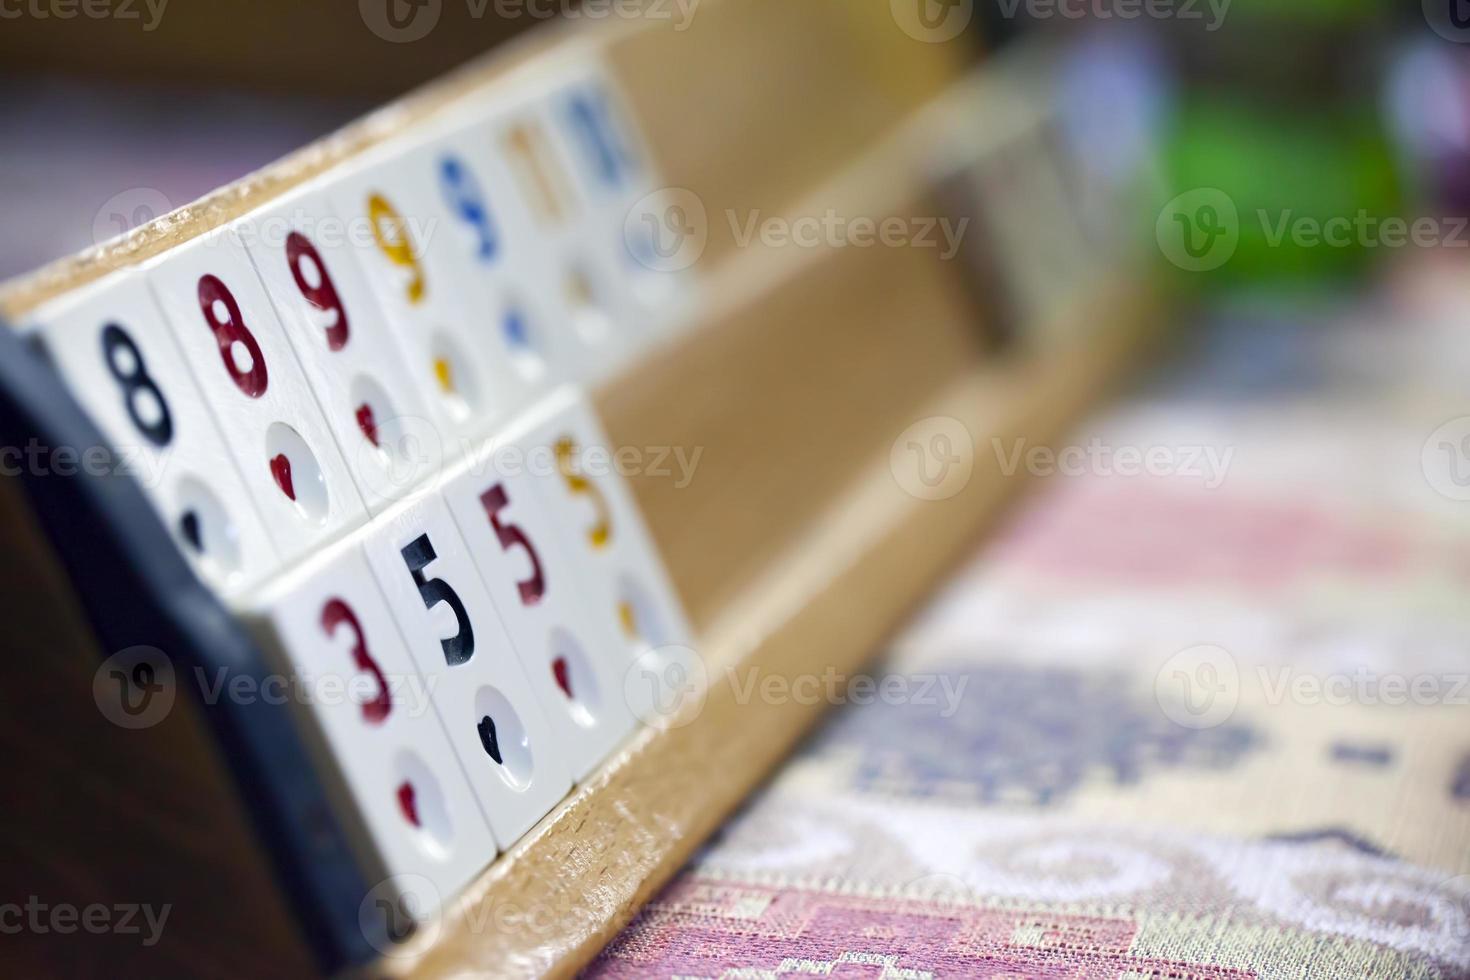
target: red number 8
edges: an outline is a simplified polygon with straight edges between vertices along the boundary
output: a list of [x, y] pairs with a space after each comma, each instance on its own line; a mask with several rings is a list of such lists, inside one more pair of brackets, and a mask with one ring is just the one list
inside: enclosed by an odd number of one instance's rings
[[[206, 274], [200, 278], [198, 285], [198, 299], [205, 319], [216, 339], [223, 364], [238, 388], [247, 396], [257, 398], [264, 394], [268, 385], [267, 367], [261, 350], [256, 340], [244, 323], [238, 302], [222, 281], [214, 275]], [[237, 366], [233, 354], [233, 345], [238, 342], [244, 345], [251, 358], [250, 370], [242, 373]], [[228, 318], [223, 322], [218, 321], [215, 307], [217, 301], [226, 307]]]

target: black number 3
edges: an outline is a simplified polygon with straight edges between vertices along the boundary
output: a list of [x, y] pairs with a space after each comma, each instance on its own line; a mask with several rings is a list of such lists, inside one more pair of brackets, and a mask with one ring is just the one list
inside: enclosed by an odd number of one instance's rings
[[[170, 411], [166, 400], [152, 377], [148, 374], [145, 362], [136, 343], [122, 327], [113, 322], [104, 327], [101, 337], [104, 358], [109, 372], [121, 385], [127, 412], [135, 427], [150, 441], [161, 448], [167, 446], [172, 439], [172, 424]], [[138, 409], [138, 396], [144, 392], [150, 394], [157, 406], [158, 417], [146, 423]], [[130, 359], [120, 364], [118, 358], [119, 351], [125, 351]]]
[[431, 609], [439, 603], [447, 603], [455, 615], [459, 630], [453, 638], [440, 640], [447, 664], [453, 666], [465, 663], [473, 656], [475, 648], [473, 628], [462, 600], [447, 583], [438, 578], [426, 579], [422, 570], [438, 557], [426, 533], [400, 550], [427, 609]]

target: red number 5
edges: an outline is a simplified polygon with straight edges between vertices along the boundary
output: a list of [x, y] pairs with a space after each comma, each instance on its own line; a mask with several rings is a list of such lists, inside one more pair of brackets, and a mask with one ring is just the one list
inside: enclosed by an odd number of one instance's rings
[[532, 573], [531, 578], [517, 583], [520, 596], [524, 605], [535, 605], [545, 594], [545, 581], [537, 552], [528, 537], [521, 528], [513, 524], [502, 524], [498, 513], [510, 503], [503, 485], [497, 483], [484, 493], [480, 498], [499, 541], [506, 550], [516, 547], [523, 547], [530, 560]]
[[[264, 394], [268, 385], [267, 367], [261, 350], [256, 340], [244, 323], [240, 307], [234, 296], [221, 280], [213, 275], [206, 274], [198, 281], [198, 298], [205, 320], [214, 334], [224, 366], [238, 388], [249, 397], [256, 398]], [[248, 371], [242, 371], [236, 363], [233, 349], [236, 343], [243, 345], [249, 355], [251, 363]], [[221, 321], [215, 304], [222, 305], [228, 315]]]

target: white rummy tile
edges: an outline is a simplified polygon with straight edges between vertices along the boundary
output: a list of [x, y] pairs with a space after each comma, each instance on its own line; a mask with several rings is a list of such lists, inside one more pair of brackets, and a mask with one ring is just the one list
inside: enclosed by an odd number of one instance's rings
[[429, 492], [390, 510], [368, 534], [362, 547], [419, 669], [432, 686], [434, 704], [489, 823], [502, 847], [509, 846], [551, 809], [566, 793], [572, 783], [568, 761], [544, 714], [443, 499]]
[[284, 559], [291, 561], [365, 520], [366, 513], [349, 471], [248, 254], [226, 227], [174, 248], [146, 267], [147, 278], [194, 378], [215, 419], [277, 549]]
[[358, 545], [344, 542], [251, 600], [242, 615], [287, 680], [291, 704], [335, 779], [328, 781], [349, 827], [356, 828], [372, 875], [383, 875], [390, 883], [400, 876], [421, 876], [433, 884], [400, 905], [422, 922], [474, 880], [496, 855], [496, 843], [430, 699], [432, 691], [416, 667]]
[[368, 241], [353, 247], [365, 275], [405, 353], [407, 371], [425, 394], [425, 400], [444, 430], [459, 439], [479, 436], [520, 405], [539, 378], [529, 378], [511, 340], [519, 330], [532, 331], [529, 314], [517, 328], [510, 303], [528, 300], [525, 294], [505, 293], [488, 308], [480, 307], [481, 295], [466, 289], [467, 281], [450, 245], [461, 236], [460, 221], [445, 203], [432, 145], [421, 142], [410, 146], [398, 144], [381, 149], [348, 166], [329, 186], [332, 207], [350, 225], [366, 222]]
[[272, 572], [279, 559], [252, 500], [242, 486], [233, 458], [141, 273], [118, 273], [42, 308], [33, 315], [34, 334], [63, 375], [70, 390], [136, 478], [168, 528], [201, 577], [228, 595], [240, 591]]
[[443, 219], [424, 245], [429, 266], [444, 269], [460, 286], [504, 369], [498, 380], [506, 413], [520, 410], [551, 385], [566, 380], [576, 368], [573, 338], [556, 319], [561, 313], [552, 300], [554, 281], [543, 261], [538, 232], [525, 210], [514, 202], [516, 187], [510, 171], [487, 137], [482, 118], [460, 118], [415, 153], [409, 162], [424, 179], [407, 195], [412, 207], [439, 208]]
[[367, 235], [366, 219], [350, 229], [334, 212], [319, 181], [235, 222], [231, 228], [247, 248], [367, 507], [375, 513], [438, 476], [446, 451], [445, 439], [408, 371], [406, 359], [354, 255], [352, 236]]
[[610, 618], [591, 615], [577, 584], [577, 573], [556, 534], [535, 479], [519, 467], [497, 468], [495, 452], [491, 449], [464, 462], [441, 490], [548, 719], [565, 748], [574, 777], [581, 779], [594, 770], [632, 730], [635, 721], [622, 693], [627, 665], [626, 646]]
[[[656, 661], [697, 661], [687, 620], [630, 491], [613, 462], [615, 452], [585, 396], [577, 389], [566, 385], [544, 399], [497, 438], [500, 452], [519, 462], [531, 476], [577, 585], [587, 615], [622, 639], [625, 671], [651, 653]], [[650, 722], [647, 704], [627, 702], [635, 716]], [[669, 675], [671, 681], [689, 672], [681, 669]]]
[[480, 139], [502, 161], [514, 188], [507, 209], [534, 232], [533, 242], [540, 254], [538, 267], [571, 354], [569, 376], [582, 382], [602, 378], [626, 365], [653, 337], [646, 323], [631, 316], [626, 296], [628, 270], [620, 260], [620, 228], [615, 232], [593, 209], [574, 177], [551, 124], [549, 105], [539, 84], [485, 117], [479, 124]]
[[655, 336], [667, 333], [691, 321], [695, 296], [695, 265], [708, 233], [703, 205], [690, 191], [667, 187], [655, 168], [650, 151], [634, 123], [632, 112], [603, 62], [586, 59], [575, 68], [558, 73], [558, 85], [546, 96], [547, 131], [587, 209], [581, 217], [583, 236], [607, 252], [606, 262], [617, 271], [619, 316], [645, 325]]

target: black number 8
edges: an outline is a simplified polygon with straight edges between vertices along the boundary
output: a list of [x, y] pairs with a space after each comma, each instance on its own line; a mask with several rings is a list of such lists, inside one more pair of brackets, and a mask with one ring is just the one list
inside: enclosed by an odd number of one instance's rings
[[[171, 414], [166, 400], [152, 377], [148, 374], [145, 362], [136, 343], [122, 327], [111, 322], [103, 330], [101, 338], [104, 357], [109, 372], [121, 385], [128, 414], [135, 427], [150, 441], [161, 448], [167, 446], [172, 438]], [[140, 392], [149, 392], [159, 408], [159, 417], [150, 423], [143, 420], [138, 409], [138, 396]], [[118, 350], [126, 350], [131, 358], [131, 365], [119, 365], [117, 357]]]

